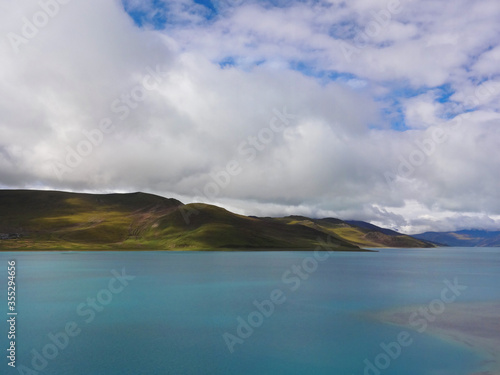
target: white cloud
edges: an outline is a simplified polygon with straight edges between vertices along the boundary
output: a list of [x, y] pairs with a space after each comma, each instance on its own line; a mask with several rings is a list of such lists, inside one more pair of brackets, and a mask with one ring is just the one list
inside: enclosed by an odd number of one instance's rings
[[[408, 231], [469, 225], [493, 227], [500, 212], [497, 196], [500, 136], [498, 99], [500, 95], [498, 56], [500, 6], [495, 0], [476, 4], [458, 0], [452, 10], [446, 1], [402, 2], [401, 9], [347, 61], [340, 47], [341, 41], [356, 46], [354, 39], [388, 7], [388, 2], [358, 1], [345, 3], [293, 3], [281, 8], [239, 1], [208, 20], [206, 9], [187, 0], [172, 2], [163, 11], [146, 2], [127, 2], [128, 7], [146, 13], [145, 21], [168, 15], [172, 23], [160, 31], [149, 25], [139, 29], [118, 2], [90, 1], [68, 3], [32, 38], [20, 46], [17, 55], [6, 35], [11, 32], [22, 33], [23, 17], [31, 19], [40, 6], [34, 1], [12, 4], [0, 16], [2, 39], [0, 46], [0, 114], [0, 185], [11, 187], [44, 187], [91, 191], [149, 191], [190, 201], [199, 199], [222, 204], [243, 213], [270, 215], [295, 214], [362, 219]], [[83, 132], [95, 131], [107, 117], [115, 126], [77, 165], [59, 179], [53, 169], [54, 161], [64, 162], [87, 138]], [[202, 191], [234, 160], [242, 170], [208, 199]], [[135, 89], [143, 87], [143, 78], [160, 63], [164, 72], [157, 87], [143, 91], [139, 101], [130, 99]], [[280, 131], [269, 130], [278, 109], [297, 116]], [[383, 119], [394, 117], [400, 109], [405, 131], [393, 130]], [[441, 84], [455, 91], [447, 101], [439, 98]], [[436, 128], [445, 134], [442, 143], [434, 140]], [[222, 68], [218, 63], [227, 58], [235, 63]], [[126, 116], [116, 108], [127, 103]], [[397, 177], [393, 183], [387, 182], [387, 173]], [[250, 137], [262, 138], [254, 147]], [[405, 174], [404, 162], [413, 170]], [[339, 76], [335, 83], [327, 75]]]
[[405, 110], [404, 114], [405, 114], [406, 125], [411, 128], [426, 128], [442, 122], [438, 117], [438, 115], [442, 107], [441, 103], [437, 102], [435, 93], [431, 91], [421, 95], [413, 97], [405, 101], [404, 106]]

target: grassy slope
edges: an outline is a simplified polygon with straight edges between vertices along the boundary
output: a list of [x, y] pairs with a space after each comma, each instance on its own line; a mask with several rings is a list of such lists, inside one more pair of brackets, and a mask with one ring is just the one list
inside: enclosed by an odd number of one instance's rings
[[[341, 220], [332, 218], [322, 219], [312, 219], [303, 217], [291, 216], [280, 220], [292, 224], [299, 224], [308, 226], [325, 232], [361, 247], [414, 247], [418, 248], [425, 247], [435, 247], [433, 244], [413, 238], [413, 237], [405, 235], [392, 231], [390, 235], [373, 229], [361, 227], [347, 223]], [[378, 228], [374, 226], [372, 228]]]
[[161, 197], [143, 193], [121, 194], [81, 194], [47, 191], [39, 191], [5, 190], [0, 192], [0, 233], [22, 233], [23, 237], [18, 240], [0, 241], [0, 248], [38, 248], [42, 249], [59, 248], [77, 249], [82, 248], [108, 248], [110, 243], [121, 243], [135, 236], [148, 221], [172, 211], [183, 203], [172, 199], [166, 199]]
[[[46, 191], [23, 191], [5, 190], [0, 192], [0, 233], [23, 233], [22, 239], [0, 241], [0, 249], [180, 249], [184, 250], [238, 248], [315, 248], [320, 240], [325, 241], [328, 235], [323, 231], [301, 225], [289, 225], [278, 220], [253, 218], [237, 215], [215, 206], [199, 204], [184, 205], [178, 201], [143, 193], [102, 195], [69, 193]], [[335, 250], [360, 250], [357, 246], [339, 238], [335, 238], [331, 241], [338, 246]]]
[[[235, 214], [219, 207], [203, 204], [189, 204], [176, 211], [160, 219], [156, 228], [151, 228], [144, 238], [162, 240], [168, 248], [187, 248], [191, 247], [198, 248], [314, 248], [318, 243], [318, 238], [326, 239], [327, 235], [319, 231], [303, 226], [290, 226], [272, 219], [253, 218]], [[340, 239], [335, 242], [344, 249], [357, 249], [357, 247]], [[188, 222], [183, 218], [189, 214]]]
[[282, 218], [259, 218], [237, 215], [219, 207], [203, 204], [183, 204], [176, 200], [143, 193], [119, 194], [86, 194], [46, 191], [0, 190], [0, 233], [21, 233], [23, 238], [12, 240], [0, 240], [0, 249], [162, 249], [189, 250], [201, 249], [314, 248], [322, 241], [328, 240], [337, 246], [336, 250], [357, 250], [361, 247], [430, 247], [430, 245], [405, 235], [391, 235], [349, 224], [339, 219], [314, 219], [298, 216]]

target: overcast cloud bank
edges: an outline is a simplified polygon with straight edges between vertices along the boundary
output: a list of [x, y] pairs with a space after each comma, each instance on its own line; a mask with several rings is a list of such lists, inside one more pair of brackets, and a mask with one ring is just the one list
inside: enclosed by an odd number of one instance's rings
[[201, 201], [220, 205], [243, 214], [277, 216], [292, 214], [362, 220], [408, 232], [470, 228], [500, 229], [499, 173], [500, 161], [500, 3], [495, 0], [475, 1], [457, 0], [451, 8], [447, 1], [399, 1], [395, 0], [313, 1], [216, 1], [205, 6], [188, 0], [156, 1], [41, 0], [20, 2], [9, 0], [1, 3], [0, 28], [0, 187], [102, 192], [123, 191], [144, 191], [177, 198], [184, 202]]

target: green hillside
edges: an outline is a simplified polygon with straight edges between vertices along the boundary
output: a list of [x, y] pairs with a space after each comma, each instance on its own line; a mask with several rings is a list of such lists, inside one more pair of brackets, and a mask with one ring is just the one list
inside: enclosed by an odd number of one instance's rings
[[[185, 205], [176, 200], [143, 193], [121, 194], [87, 194], [46, 191], [36, 191], [2, 190], [0, 194], [0, 233], [11, 238], [0, 240], [0, 249], [86, 249], [90, 250], [109, 249], [155, 249], [178, 250], [213, 249], [256, 249], [268, 248], [272, 249], [291, 248], [311, 249], [316, 247], [321, 240], [325, 241], [328, 236], [323, 232], [301, 225], [288, 225], [279, 221], [247, 217], [235, 214], [219, 207], [202, 204], [191, 204]], [[335, 237], [332, 242], [337, 246], [336, 250], [360, 250], [357, 246]]]
[[113, 194], [89, 194], [48, 191], [16, 190], [0, 190], [0, 250], [12, 250], [16, 249], [39, 250], [50, 249], [121, 250], [155, 249], [163, 250], [258, 249], [313, 249], [326, 241], [333, 244], [335, 250], [350, 251], [361, 251], [360, 247], [428, 247], [433, 245], [400, 234], [388, 235], [376, 230], [355, 226], [338, 219], [313, 219], [296, 216], [281, 218], [261, 218], [238, 215], [216, 206], [204, 204], [184, 204], [176, 200], [145, 193]]
[[[310, 227], [335, 236], [360, 247], [388, 247], [417, 248], [431, 248], [437, 246], [430, 242], [418, 239], [390, 230], [380, 228], [370, 224], [362, 222], [348, 222], [333, 218], [317, 219], [312, 219], [305, 217], [295, 216], [279, 219], [290, 224], [298, 224]], [[350, 224], [352, 223], [357, 223], [360, 225]]]
[[4, 249], [15, 248], [38, 248], [42, 249], [59, 248], [107, 248], [109, 244], [122, 243], [136, 236], [143, 231], [148, 222], [171, 212], [183, 204], [179, 201], [143, 193], [121, 194], [83, 194], [48, 191], [6, 190], [0, 192], [0, 233], [17, 234], [22, 236], [15, 241], [6, 240], [0, 241], [0, 248]]

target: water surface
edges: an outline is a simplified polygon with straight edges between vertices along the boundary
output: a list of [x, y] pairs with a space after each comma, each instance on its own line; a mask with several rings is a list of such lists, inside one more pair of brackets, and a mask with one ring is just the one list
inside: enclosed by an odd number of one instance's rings
[[[0, 254], [0, 263], [7, 280], [7, 259], [17, 260], [18, 308], [17, 364], [32, 368], [33, 353], [41, 353], [51, 341], [48, 335], [64, 331], [66, 324], [74, 322], [81, 331], [61, 349], [39, 374], [95, 375], [134, 374], [301, 375], [364, 374], [366, 360], [373, 361], [382, 351], [380, 344], [392, 342], [403, 329], [367, 319], [364, 312], [417, 304], [426, 305], [439, 296], [445, 286], [443, 281], [457, 279], [468, 288], [457, 298], [458, 302], [499, 301], [500, 263], [500, 248], [444, 248], [440, 249], [385, 249], [375, 253], [335, 253], [322, 261], [314, 259], [312, 252], [15, 252]], [[429, 336], [411, 332], [412, 343], [380, 373], [399, 375], [459, 375], [473, 372], [481, 359], [465, 349]], [[280, 291], [282, 304], [275, 305], [272, 313], [258, 321], [252, 332], [232, 346], [232, 354], [223, 336], [226, 332], [239, 338], [237, 330], [240, 321], [260, 317], [255, 304], [270, 299], [272, 292]], [[115, 293], [109, 292], [112, 270], [136, 277], [121, 284], [114, 282], [111, 286]], [[0, 286], [6, 312], [6, 280]], [[5, 360], [1, 373], [19, 373], [7, 366]], [[98, 297], [107, 304], [88, 305]], [[299, 277], [294, 266], [306, 266]], [[8, 343], [4, 334], [1, 343]]]

